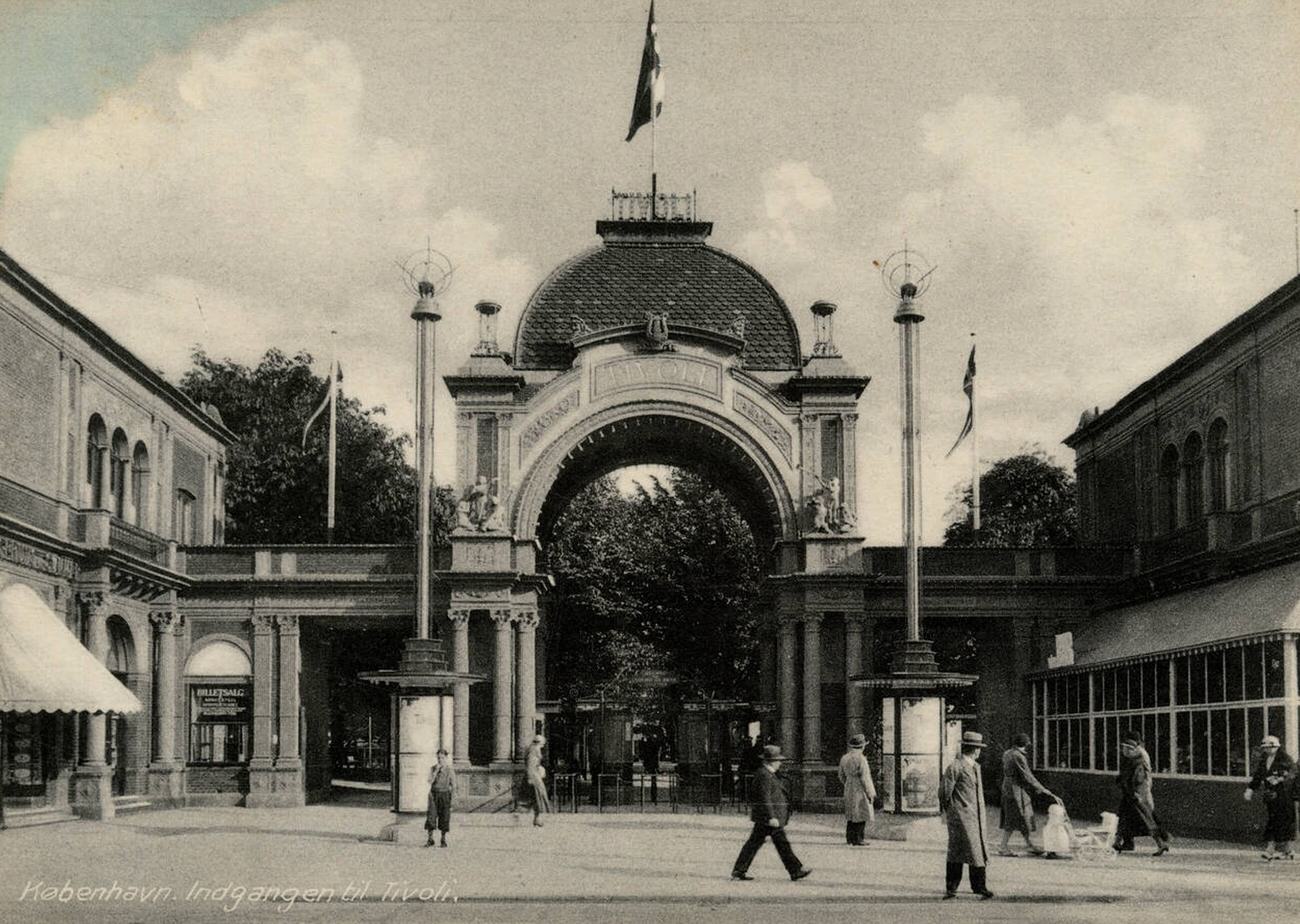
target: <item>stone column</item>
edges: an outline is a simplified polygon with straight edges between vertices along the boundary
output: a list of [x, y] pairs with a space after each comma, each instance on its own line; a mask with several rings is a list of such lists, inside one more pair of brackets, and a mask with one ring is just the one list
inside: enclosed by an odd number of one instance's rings
[[1284, 722], [1283, 746], [1290, 753], [1295, 753], [1295, 749], [1300, 743], [1298, 736], [1300, 729], [1297, 720], [1297, 704], [1300, 700], [1300, 693], [1298, 689], [1296, 640], [1292, 638], [1283, 638]]
[[279, 678], [278, 755], [275, 764], [274, 793], [276, 805], [305, 805], [305, 789], [300, 744], [300, 639], [299, 616], [286, 614], [277, 616], [276, 620], [279, 636]]
[[796, 730], [796, 690], [795, 686], [796, 666], [796, 626], [797, 620], [794, 614], [781, 614], [778, 630], [779, 690], [779, 703], [781, 746], [787, 756], [793, 757], [795, 752]]
[[[469, 765], [468, 749], [470, 684], [466, 682], [459, 682], [454, 685], [453, 762], [456, 766]], [[449, 614], [453, 637], [453, 652], [452, 669], [459, 673], [467, 673], [469, 669], [469, 658], [468, 627], [471, 613], [470, 609], [450, 609]]]
[[273, 794], [274, 754], [272, 742], [273, 722], [272, 658], [273, 652], [273, 617], [269, 614], [254, 614], [251, 619], [253, 628], [253, 696], [252, 751], [249, 767], [249, 790], [245, 803], [247, 807], [266, 807], [274, 804]]
[[[84, 738], [81, 743], [79, 767], [74, 777], [74, 809], [79, 816], [100, 820], [113, 817], [115, 813], [112, 792], [112, 771], [106, 760], [106, 714], [99, 713], [86, 716]], [[80, 592], [77, 597], [85, 618], [87, 647], [99, 663], [104, 664], [107, 660], [109, 641], [107, 627], [107, 592], [102, 590]]]
[[851, 682], [851, 678], [863, 672], [863, 627], [865, 620], [864, 613], [844, 613], [845, 632], [846, 734], [850, 736], [859, 733], [866, 734], [864, 710], [865, 689]]
[[156, 709], [157, 735], [157, 749], [149, 769], [149, 782], [148, 789], [151, 799], [176, 804], [184, 801], [182, 767], [177, 747], [176, 728], [177, 666], [176, 635], [181, 623], [181, 617], [171, 608], [150, 611], [149, 618], [157, 634], [157, 681], [153, 696]]
[[494, 763], [509, 763], [512, 757], [511, 740], [511, 668], [513, 642], [512, 633], [513, 614], [509, 608], [493, 609], [490, 615], [495, 624], [495, 655], [493, 681], [494, 746], [492, 759]]
[[539, 622], [538, 611], [530, 609], [517, 612], [516, 617], [518, 647], [517, 666], [517, 729], [516, 733], [517, 753], [522, 754], [535, 734], [536, 692], [535, 660], [536, 644], [536, 628]]
[[806, 612], [803, 619], [804, 633], [803, 717], [803, 744], [800, 758], [806, 763], [820, 763], [822, 759], [821, 752], [821, 626], [824, 614], [820, 612]]

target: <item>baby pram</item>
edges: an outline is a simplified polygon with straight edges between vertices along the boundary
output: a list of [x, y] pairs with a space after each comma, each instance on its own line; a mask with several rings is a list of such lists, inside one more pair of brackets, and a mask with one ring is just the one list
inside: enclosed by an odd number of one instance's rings
[[1118, 826], [1118, 816], [1107, 811], [1101, 815], [1102, 824], [1098, 827], [1079, 829], [1074, 828], [1062, 802], [1058, 799], [1048, 810], [1048, 819], [1044, 831], [1044, 852], [1048, 859], [1076, 857], [1082, 861], [1111, 860], [1118, 855], [1113, 846]]

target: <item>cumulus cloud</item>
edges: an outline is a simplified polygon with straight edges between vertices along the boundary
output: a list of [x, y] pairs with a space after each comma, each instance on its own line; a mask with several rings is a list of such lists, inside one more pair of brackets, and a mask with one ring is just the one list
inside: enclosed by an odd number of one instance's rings
[[[517, 312], [537, 274], [525, 258], [502, 252], [499, 229], [489, 218], [458, 206], [439, 175], [436, 151], [406, 145], [367, 129], [363, 73], [347, 44], [292, 28], [252, 28], [228, 45], [161, 60], [83, 119], [61, 120], [27, 136], [16, 153], [0, 210], [4, 246], [143, 358], [174, 376], [185, 369], [190, 346], [200, 342], [211, 354], [251, 361], [270, 344], [326, 354], [329, 329], [336, 329], [343, 361], [352, 355], [347, 384], [364, 402], [388, 404], [395, 426], [409, 430], [413, 353], [409, 300], [393, 261], [431, 241], [457, 264], [456, 282], [443, 307], [469, 317], [474, 300], [491, 297]], [[477, 337], [469, 320], [440, 330], [440, 371], [467, 352]]]
[[966, 414], [960, 386], [972, 330], [979, 334], [982, 457], [991, 460], [1039, 443], [1068, 465], [1070, 452], [1059, 444], [1085, 406], [1112, 402], [1262, 296], [1253, 266], [1227, 222], [1216, 216], [1200, 172], [1209, 137], [1205, 121], [1196, 109], [1140, 95], [1124, 95], [1048, 123], [1037, 122], [1014, 97], [969, 96], [919, 119], [917, 142], [918, 170], [935, 180], [903, 197], [894, 217], [867, 229], [848, 227], [832, 213], [833, 191], [804, 164], [782, 164], [768, 172], [763, 195], [763, 223], [742, 241], [742, 253], [772, 274], [780, 290], [805, 297], [840, 296], [836, 335], [843, 353], [875, 377], [863, 404], [863, 507], [872, 541], [898, 541], [897, 357], [887, 297], [870, 274], [863, 255], [889, 254], [906, 238], [939, 266], [923, 306], [923, 381], [927, 541], [939, 541], [951, 487], [970, 478], [970, 457], [964, 450], [943, 459]]

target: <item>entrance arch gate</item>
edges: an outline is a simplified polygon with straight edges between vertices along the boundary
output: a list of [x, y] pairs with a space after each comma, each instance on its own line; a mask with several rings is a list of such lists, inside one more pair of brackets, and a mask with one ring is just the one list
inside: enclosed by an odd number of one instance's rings
[[506, 791], [522, 751], [539, 726], [537, 703], [546, 693], [547, 591], [555, 584], [538, 557], [547, 527], [572, 496], [591, 480], [622, 466], [641, 463], [688, 464], [709, 469], [745, 516], [767, 558], [760, 698], [775, 705], [778, 720], [772, 731], [809, 774], [826, 766], [822, 730], [863, 731], [863, 696], [844, 679], [861, 671], [864, 573], [856, 506], [856, 428], [858, 400], [870, 380], [842, 359], [833, 341], [833, 303], [814, 303], [817, 337], [809, 356], [802, 353], [795, 321], [781, 297], [753, 268], [705, 242], [713, 228], [709, 222], [670, 220], [598, 220], [599, 245], [561, 264], [532, 294], [519, 320], [512, 352], [499, 348], [494, 327], [500, 305], [479, 302], [480, 341], [465, 364], [445, 380], [456, 406], [458, 508], [450, 569], [438, 574], [448, 587], [448, 606], [438, 631], [452, 640], [453, 670], [485, 672], [489, 682], [455, 689], [455, 756], [476, 796]]

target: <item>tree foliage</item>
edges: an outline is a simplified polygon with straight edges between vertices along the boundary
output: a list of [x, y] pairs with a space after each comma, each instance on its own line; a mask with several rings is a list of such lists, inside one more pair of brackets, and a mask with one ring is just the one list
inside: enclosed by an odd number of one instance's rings
[[1073, 474], [1054, 462], [1041, 448], [999, 460], [981, 475], [981, 528], [977, 533], [973, 528], [971, 485], [966, 484], [950, 515], [953, 519], [945, 531], [944, 546], [1058, 547], [1074, 545], [1077, 540], [1078, 518], [1076, 488]]
[[578, 494], [558, 520], [548, 547], [548, 562], [557, 579], [558, 594], [552, 605], [559, 636], [550, 647], [558, 692], [567, 697], [602, 695], [644, 708], [656, 694], [655, 684], [645, 684], [646, 675], [666, 672], [676, 679], [676, 692], [683, 696], [748, 697], [757, 654], [756, 607], [762, 564], [747, 524], [723, 494], [692, 472], [674, 468], [666, 484], [656, 479], [625, 497], [610, 476], [595, 481]]
[[[193, 365], [179, 385], [194, 401], [213, 404], [239, 440], [227, 450], [226, 539], [231, 542], [324, 542], [326, 533], [328, 425], [324, 415], [312, 426], [303, 445], [303, 427], [326, 393], [327, 380], [311, 372], [312, 357], [304, 351], [292, 356], [270, 348], [255, 367], [211, 358], [201, 350], [193, 353]], [[343, 543], [405, 543], [413, 540], [416, 508], [416, 475], [403, 456], [410, 437], [394, 434], [381, 419], [384, 407], [365, 408], [341, 388], [337, 401], [336, 526], [334, 540]], [[432, 521], [435, 543], [445, 543], [447, 530], [454, 519], [447, 490], [438, 491]]]

